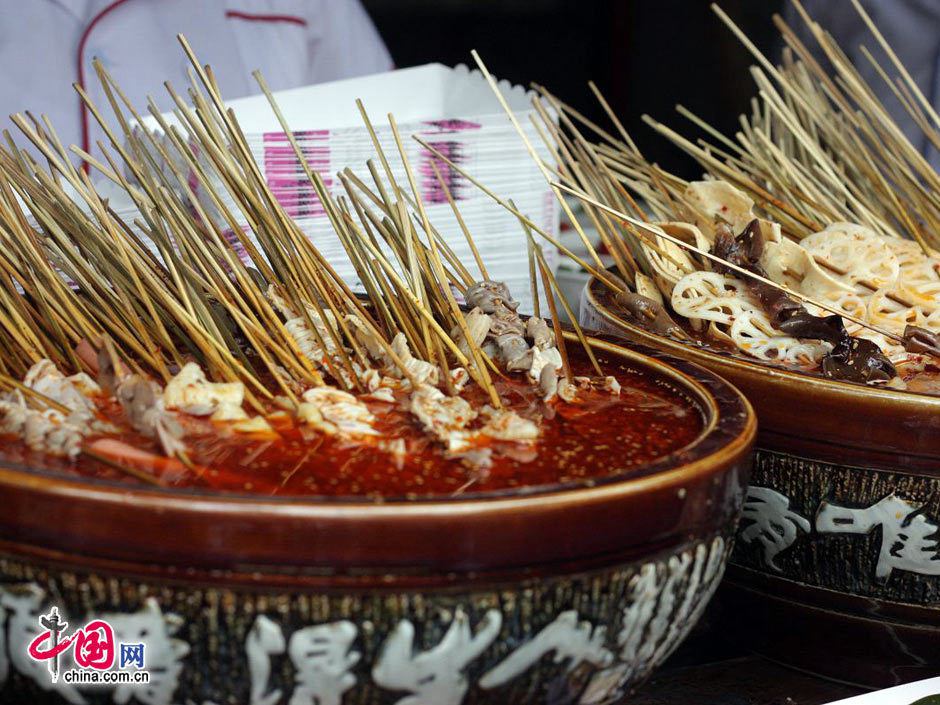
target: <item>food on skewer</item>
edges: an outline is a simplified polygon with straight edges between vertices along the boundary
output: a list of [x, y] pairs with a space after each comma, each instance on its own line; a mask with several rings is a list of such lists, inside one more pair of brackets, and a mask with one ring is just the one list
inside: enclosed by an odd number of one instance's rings
[[[19, 117], [15, 122], [48, 159], [48, 169], [0, 147], [0, 258], [0, 334], [0, 460], [112, 479], [125, 475], [152, 482], [229, 491], [392, 497], [489, 490], [600, 478], [621, 473], [686, 446], [703, 430], [695, 405], [667, 385], [573, 344], [541, 317], [524, 318], [505, 283], [473, 277], [452, 254], [429, 222], [416, 189], [409, 193], [391, 177], [373, 190], [346, 172], [339, 175], [347, 193], [334, 199], [297, 151], [368, 294], [357, 298], [277, 203], [241, 141], [240, 130], [199, 63], [191, 56], [200, 85], [192, 87], [193, 108], [176, 99], [180, 127], [167, 126], [161, 139], [144, 128], [110, 131], [116, 156], [94, 166], [129, 192], [143, 216], [137, 225], [156, 246], [158, 256], [106, 206], [57, 141]], [[221, 187], [253, 226], [250, 239], [224, 209]], [[215, 207], [210, 211], [187, 197], [190, 178], [198, 179]], [[121, 91], [99, 66], [115, 112], [121, 110]], [[37, 233], [24, 224], [16, 196], [40, 225]], [[75, 188], [81, 208], [61, 190], [63, 180]], [[460, 309], [453, 292], [462, 293], [467, 307]], [[543, 287], [556, 286], [546, 269]], [[102, 112], [83, 96], [98, 119]]]
[[[679, 110], [708, 133], [715, 143], [690, 140], [650, 119], [652, 126], [697, 159], [708, 172], [704, 181], [688, 182], [647, 161], [595, 87], [591, 86], [617, 130], [616, 136], [600, 128], [539, 85], [533, 103], [540, 118], [539, 132], [556, 158], [555, 170], [538, 161], [560, 199], [563, 192], [578, 197], [613, 261], [616, 275], [597, 266], [598, 254], [583, 237], [590, 256], [576, 261], [608, 288], [606, 303], [631, 321], [658, 334], [837, 380], [940, 394], [940, 178], [871, 95], [857, 71], [819, 27], [810, 27], [835, 69], [831, 77], [777, 18], [788, 47], [782, 66], [772, 66], [723, 13], [716, 10], [760, 61], [753, 74], [761, 92], [752, 116], [741, 116], [742, 131], [730, 140], [683, 108]], [[914, 97], [916, 86], [908, 86], [911, 99], [904, 103], [931, 141], [938, 140], [940, 125], [927, 120]], [[434, 155], [495, 197], [491, 192], [439, 152]], [[500, 100], [535, 159], [539, 160], [505, 101]], [[473, 56], [498, 96], [495, 83], [477, 54]], [[558, 127], [552, 122], [549, 110], [559, 117]], [[508, 203], [495, 199], [521, 217]]]

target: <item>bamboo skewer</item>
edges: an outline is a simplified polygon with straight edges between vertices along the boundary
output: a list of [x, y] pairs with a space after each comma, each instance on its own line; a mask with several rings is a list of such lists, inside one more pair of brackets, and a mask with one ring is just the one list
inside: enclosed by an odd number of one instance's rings
[[[472, 50], [471, 54], [495, 96], [525, 145], [526, 149], [540, 169], [547, 183], [551, 183], [554, 179], [542, 161], [499, 88], [495, 80], [489, 72], [476, 50]], [[563, 211], [574, 227], [585, 248], [591, 256], [597, 269], [602, 270], [606, 268], [584, 232], [574, 214], [564, 199], [558, 199]]]
[[[375, 187], [368, 187], [346, 170], [337, 174], [346, 194], [334, 197], [311, 165], [260, 74], [255, 75], [328, 219], [375, 306], [362, 303], [286, 211], [267, 182], [234, 113], [226, 107], [211, 67], [201, 65], [184, 37], [178, 39], [189, 62], [190, 86], [179, 93], [167, 83], [177, 123], [163, 117], [151, 99], [146, 106], [161, 131], [147, 127], [120, 87], [97, 61], [94, 66], [113, 114], [112, 126], [82, 87], [76, 87], [81, 101], [104, 130], [103, 157], [63, 145], [45, 117], [19, 116], [14, 122], [43, 155], [44, 165], [24, 151], [0, 149], [0, 388], [15, 389], [4, 381], [46, 357], [64, 369], [92, 369], [73, 348], [81, 342], [106, 351], [116, 369], [124, 366], [144, 379], [168, 382], [181, 367], [195, 360], [212, 381], [243, 382], [246, 402], [264, 416], [274, 405], [296, 409], [304, 388], [326, 384], [321, 370], [331, 375], [337, 387], [363, 391], [366, 374], [398, 367], [413, 390], [420, 385], [390, 341], [402, 333], [417, 358], [437, 365], [444, 378], [435, 384], [455, 395], [454, 366], [462, 365], [496, 408], [504, 407], [491, 374], [504, 375], [472, 337], [456, 298], [477, 281], [432, 223], [395, 120], [389, 115], [391, 131], [406, 177], [400, 184], [362, 104], [358, 104], [382, 167], [368, 163]], [[527, 243], [531, 286], [536, 297], [541, 276], [569, 381], [573, 377], [553, 294], [562, 294], [532, 233], [551, 237], [519, 213]], [[579, 168], [574, 184], [616, 196], [617, 189], [604, 180], [611, 172], [595, 153], [572, 141], [566, 155], [571, 163], [588, 155], [591, 164]], [[87, 170], [94, 168], [127, 194], [141, 215], [127, 223], [95, 189]], [[485, 281], [491, 276], [447, 180], [433, 159], [430, 165]], [[609, 240], [615, 231], [607, 217], [588, 209], [587, 215]], [[602, 371], [577, 321], [574, 329], [599, 375]], [[175, 455], [197, 476], [201, 471], [183, 451]], [[162, 483], [144, 472], [120, 468], [146, 482]], [[91, 449], [88, 458], [119, 467]], [[40, 231], [20, 212], [20, 198]], [[614, 278], [595, 266], [599, 277], [619, 286]], [[602, 267], [598, 253], [588, 246], [589, 256]], [[544, 134], [559, 135], [549, 119]], [[547, 181], [557, 177], [541, 163]], [[76, 156], [82, 159], [83, 170], [72, 165]]]
[[536, 259], [542, 281], [543, 286], [551, 313], [551, 318], [557, 347], [561, 356], [564, 376], [569, 385], [573, 383], [573, 375], [565, 341], [564, 334], [560, 318], [558, 314], [549, 278], [549, 273], [542, 259], [538, 257]]
[[[579, 340], [597, 374], [601, 377], [605, 376], [578, 322], [577, 317], [572, 310], [546, 262], [541, 249], [536, 248], [535, 253], [543, 279], [546, 283], [546, 293], [551, 305], [556, 297], [560, 301]], [[557, 317], [557, 311], [552, 308], [553, 324]], [[556, 327], [556, 342], [558, 342]]]
[[604, 270], [603, 265], [599, 268], [587, 263], [579, 256], [546, 232], [528, 217], [521, 213], [467, 172], [421, 138], [416, 135], [412, 138], [454, 170], [472, 183], [484, 193], [531, 228], [543, 238], [594, 276], [616, 291], [623, 291], [623, 285], [614, 279]]
[[489, 276], [484, 262], [469, 230], [462, 216], [448, 185], [442, 176], [435, 162], [432, 160], [430, 163], [433, 172], [454, 214], [460, 228], [470, 248], [482, 278], [489, 281]]
[[799, 293], [762, 276], [747, 270], [668, 234], [656, 227], [627, 215], [596, 201], [586, 194], [574, 190], [560, 184], [554, 184], [558, 188], [603, 210], [624, 222], [651, 233], [702, 257], [734, 271], [739, 274], [772, 287], [798, 300], [842, 317], [862, 327], [873, 331], [893, 340], [904, 343], [903, 337], [864, 321], [835, 307]]

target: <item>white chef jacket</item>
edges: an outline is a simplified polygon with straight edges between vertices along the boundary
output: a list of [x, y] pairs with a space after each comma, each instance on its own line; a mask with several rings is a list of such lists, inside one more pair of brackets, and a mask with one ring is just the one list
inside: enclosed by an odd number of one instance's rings
[[[146, 97], [151, 94], [163, 111], [173, 107], [162, 83], [168, 79], [180, 94], [185, 96], [188, 62], [175, 36], [184, 33], [202, 63], [211, 63], [224, 98], [231, 99], [259, 93], [251, 71], [260, 69], [273, 90], [391, 70], [392, 60], [359, 0], [0, 0], [0, 66], [4, 66], [0, 89], [0, 125], [9, 127], [8, 114], [29, 111], [48, 115], [64, 145], [77, 144], [97, 155], [96, 141], [108, 142], [94, 118], [84, 109], [72, 83], [81, 82], [107, 117], [111, 111], [91, 63], [97, 56], [140, 111], [146, 110]], [[17, 142], [23, 144], [27, 139], [18, 135]]]

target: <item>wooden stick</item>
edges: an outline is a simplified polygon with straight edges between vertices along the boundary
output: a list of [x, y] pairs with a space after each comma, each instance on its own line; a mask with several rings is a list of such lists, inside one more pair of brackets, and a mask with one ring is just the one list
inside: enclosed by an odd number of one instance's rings
[[443, 178], [434, 160], [430, 160], [430, 165], [437, 180], [442, 189], [468, 245], [470, 248], [481, 275], [484, 280], [489, 280], [489, 276], [482, 258], [471, 234], [465, 222], [453, 196], [446, 182]]
[[573, 383], [573, 376], [566, 346], [563, 328], [557, 310], [551, 285], [549, 278], [547, 269], [541, 257], [537, 257], [537, 261], [547, 300], [550, 309], [556, 344], [562, 359], [564, 375], [569, 384]]
[[418, 136], [414, 134], [414, 139], [453, 169], [466, 178], [479, 189], [531, 228], [542, 237], [591, 274], [599, 279], [612, 289], [616, 291], [624, 291], [623, 285], [619, 283], [606, 272], [603, 267], [599, 268], [587, 263], [579, 256], [543, 230], [533, 221], [513, 207], [487, 187]]
[[[472, 50], [471, 54], [495, 96], [510, 120], [513, 126], [521, 138], [528, 152], [539, 168], [547, 183], [551, 183], [554, 179], [542, 161], [499, 88], [495, 80], [486, 67], [476, 50]], [[604, 270], [605, 266], [584, 232], [573, 212], [563, 198], [559, 198], [559, 204], [581, 239], [582, 243], [593, 259], [597, 269]]]
[[801, 294], [762, 276], [749, 271], [730, 262], [667, 234], [657, 227], [640, 221], [596, 201], [586, 194], [567, 187], [557, 183], [555, 187], [590, 203], [595, 206], [604, 210], [613, 216], [664, 239], [684, 249], [695, 253], [734, 271], [739, 274], [772, 287], [794, 298], [840, 316], [860, 326], [878, 333], [903, 344], [904, 337], [872, 325], [837, 308]]
[[[502, 408], [502, 402], [480, 358], [483, 354], [475, 344], [469, 330], [465, 319], [450, 289], [449, 282], [444, 279], [443, 268], [431, 230], [429, 219], [418, 189], [416, 180], [400, 137], [396, 121], [390, 113], [388, 117], [399, 153], [400, 158], [405, 169], [407, 177], [425, 229], [429, 234], [429, 241], [431, 245], [432, 264], [437, 270], [439, 288], [443, 290], [446, 301], [459, 328], [473, 359], [478, 375], [496, 408]], [[445, 375], [449, 375], [442, 355], [442, 365], [445, 371]]]
[[598, 375], [603, 377], [604, 373], [599, 364], [578, 322], [577, 318], [560, 288], [545, 260], [541, 249], [536, 249], [536, 256], [544, 279], [546, 277], [551, 287], [547, 292], [548, 296], [554, 298], [551, 291], [554, 290], [554, 295], [562, 304], [574, 330], [593, 366]]

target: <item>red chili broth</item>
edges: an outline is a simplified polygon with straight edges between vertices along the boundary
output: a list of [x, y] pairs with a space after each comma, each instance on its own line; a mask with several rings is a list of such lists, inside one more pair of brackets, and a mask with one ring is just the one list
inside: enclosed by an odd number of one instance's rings
[[[368, 402], [384, 438], [404, 437], [409, 450], [400, 468], [391, 455], [371, 445], [339, 440], [289, 422], [275, 424], [278, 439], [261, 438], [235, 434], [202, 419], [187, 420], [187, 443], [196, 472], [171, 470], [134, 463], [135, 467], [153, 474], [170, 487], [202, 489], [227, 493], [294, 496], [362, 496], [374, 499], [397, 497], [410, 498], [484, 492], [620, 476], [689, 445], [704, 429], [700, 408], [667, 382], [625, 366], [621, 361], [601, 360], [606, 373], [615, 376], [623, 387], [619, 397], [600, 390], [584, 392], [576, 404], [541, 402], [538, 391], [517, 375], [510, 379], [494, 378], [507, 407], [540, 423], [543, 432], [535, 443], [493, 442], [493, 466], [482, 473], [448, 457], [401, 404]], [[0, 460], [86, 477], [100, 478], [140, 485], [141, 481], [83, 455], [73, 462], [31, 451], [19, 441], [11, 440], [0, 447]], [[141, 449], [157, 451], [153, 441], [131, 431], [117, 437]], [[485, 393], [473, 383], [462, 394], [478, 408], [489, 401]], [[573, 355], [574, 373], [589, 375], [592, 370], [582, 355]], [[120, 411], [113, 402], [104, 411], [108, 418], [120, 423]]]

